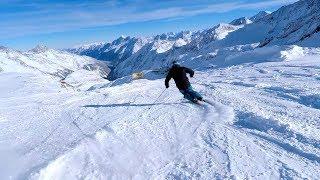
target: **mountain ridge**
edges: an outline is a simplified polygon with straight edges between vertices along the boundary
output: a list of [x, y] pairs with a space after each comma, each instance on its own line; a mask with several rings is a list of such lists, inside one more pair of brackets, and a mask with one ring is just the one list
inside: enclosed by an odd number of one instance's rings
[[66, 78], [73, 73], [78, 71], [87, 72], [94, 71], [98, 73], [95, 76], [102, 78], [106, 78], [109, 74], [110, 70], [105, 62], [102, 62], [90, 57], [81, 56], [63, 51], [48, 48], [44, 46], [38, 46], [26, 52], [23, 52], [4, 47], [0, 48], [0, 67], [1, 71], [7, 73], [12, 72], [37, 74], [46, 75], [62, 80]]
[[[144, 70], [157, 68], [157, 66], [166, 67], [173, 61], [189, 62], [199, 56], [208, 57], [210, 53], [231, 47], [244, 46], [250, 46], [256, 48], [265, 46], [297, 44], [303, 46], [307, 46], [311, 45], [315, 46], [320, 45], [320, 42], [310, 40], [320, 31], [320, 22], [316, 19], [320, 19], [319, 10], [320, 5], [319, 0], [302, 0], [290, 5], [284, 6], [277, 10], [271, 13], [263, 11], [249, 18], [245, 17], [236, 19], [229, 24], [219, 24], [209, 29], [192, 32], [190, 31], [184, 31], [177, 33], [165, 33], [151, 37], [121, 37], [110, 43], [98, 46], [90, 46], [85, 48], [71, 49], [67, 49], [67, 51], [82, 55], [90, 56], [105, 61], [111, 61], [113, 66], [111, 75], [113, 80], [114, 79]], [[311, 41], [305, 45], [306, 40]]]

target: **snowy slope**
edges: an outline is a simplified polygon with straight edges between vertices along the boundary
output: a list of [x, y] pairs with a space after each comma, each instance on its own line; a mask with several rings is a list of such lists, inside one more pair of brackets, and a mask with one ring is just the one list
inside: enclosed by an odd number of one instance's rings
[[[62, 88], [40, 76], [35, 77], [31, 75], [19, 77], [16, 73], [0, 73], [1, 95], [0, 99], [1, 131], [0, 138], [1, 156], [0, 173], [3, 180], [10, 176], [16, 179], [166, 179], [301, 179], [319, 179], [320, 169], [320, 121], [320, 96], [319, 92], [320, 68], [319, 63], [320, 49], [293, 46], [285, 48], [274, 46], [249, 51], [229, 58], [229, 62], [235, 65], [224, 68], [198, 71], [191, 81], [195, 89], [201, 92], [213, 104], [195, 105], [185, 100], [171, 82], [171, 87], [163, 93], [157, 102], [154, 102], [164, 89], [164, 79], [152, 80], [142, 79], [112, 86], [112, 82], [105, 82], [86, 91], [75, 91]], [[236, 64], [244, 58], [256, 60], [248, 64]]]
[[[302, 44], [306, 40], [311, 39], [319, 33], [320, 29], [320, 0], [302, 0], [290, 5], [285, 6], [274, 12], [269, 15], [267, 15], [256, 22], [248, 25], [240, 30], [230, 34], [230, 36], [223, 41], [220, 45], [226, 46], [230, 46], [242, 44], [260, 43], [260, 47], [268, 45], [272, 45], [297, 44]], [[315, 41], [315, 46], [320, 46], [319, 42]]]
[[98, 61], [92, 58], [77, 55], [65, 52], [47, 48], [42, 46], [37, 46], [37, 47], [27, 52], [22, 52], [10, 49], [3, 47], [0, 50], [0, 72], [30, 73], [35, 74], [42, 76], [51, 76], [50, 80], [54, 78], [62, 80], [65, 79], [71, 79], [67, 76], [74, 76], [80, 71], [83, 73], [89, 72], [85, 75], [81, 75], [77, 76], [77, 81], [84, 81], [83, 77], [87, 75], [91, 77], [91, 78], [102, 79], [107, 77], [110, 71], [109, 67], [104, 62]]

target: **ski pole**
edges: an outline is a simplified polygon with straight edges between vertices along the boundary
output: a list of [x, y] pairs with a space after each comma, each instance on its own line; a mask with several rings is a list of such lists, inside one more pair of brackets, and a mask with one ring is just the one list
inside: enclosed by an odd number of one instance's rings
[[151, 105], [150, 103], [150, 107], [146, 108], [147, 109], [142, 110], [142, 112], [139, 116], [140, 119], [143, 115], [142, 113], [146, 113], [149, 112], [152, 106], [153, 105], [157, 102], [162, 95], [166, 90], [165, 88]]
[[[155, 104], [166, 90], [165, 88], [156, 99], [152, 104]], [[151, 105], [150, 107], [147, 109], [151, 109]]]

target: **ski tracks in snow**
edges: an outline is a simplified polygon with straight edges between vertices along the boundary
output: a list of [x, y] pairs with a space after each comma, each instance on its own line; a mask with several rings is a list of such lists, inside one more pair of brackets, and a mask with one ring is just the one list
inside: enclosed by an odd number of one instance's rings
[[[221, 131], [228, 126], [227, 122], [233, 120], [233, 114], [232, 109], [218, 103], [198, 105], [187, 102], [174, 103], [181, 99], [181, 95], [176, 91], [172, 91], [163, 97], [162, 102], [153, 104], [149, 104], [145, 101], [145, 97], [140, 95], [149, 90], [139, 90], [141, 91], [123, 90], [119, 91], [115, 89], [116, 91], [122, 93], [111, 93], [109, 97], [111, 102], [105, 102], [106, 99], [98, 93], [92, 95], [89, 101], [84, 100], [80, 100], [69, 107], [72, 119], [74, 119], [72, 123], [76, 123], [76, 128], [83, 134], [90, 132], [98, 132], [93, 136], [84, 140], [72, 150], [68, 152], [49, 164], [46, 168], [42, 169], [38, 174], [32, 176], [35, 178], [40, 178], [51, 177], [53, 173], [58, 177], [63, 178], [68, 178], [78, 176], [83, 178], [93, 176], [103, 178], [109, 177], [146, 179], [151, 177], [176, 178], [226, 178], [231, 177], [227, 149], [214, 141], [212, 134], [212, 128], [216, 128], [220, 127]], [[74, 166], [73, 160], [75, 156], [85, 157], [86, 164], [82, 166]], [[85, 169], [96, 169], [91, 173], [78, 173]], [[67, 174], [63, 168], [74, 168], [73, 172]], [[106, 156], [101, 163], [98, 160], [102, 153]], [[100, 150], [96, 152], [83, 147], [89, 147]], [[125, 93], [131, 94], [125, 97], [117, 98]], [[226, 143], [226, 138], [222, 136], [220, 141]], [[132, 97], [138, 97], [132, 102]], [[149, 89], [155, 84], [151, 83]], [[88, 143], [88, 141], [94, 141], [95, 143]], [[132, 103], [121, 103], [126, 101]], [[99, 104], [99, 102], [104, 102], [104, 104]], [[162, 103], [169, 100], [170, 102]], [[69, 159], [65, 161], [62, 159]]]
[[[18, 147], [26, 152], [25, 162], [34, 162], [32, 167], [21, 173], [23, 178], [28, 176], [32, 179], [83, 179], [87, 178], [106, 179], [229, 179], [237, 178], [246, 179], [311, 178], [317, 179], [319, 168], [319, 141], [317, 137], [317, 117], [319, 113], [317, 102], [318, 97], [314, 92], [317, 88], [316, 83], [310, 83], [309, 92], [302, 92], [303, 82], [308, 80], [301, 77], [301, 83], [292, 85], [296, 80], [284, 73], [277, 71], [277, 67], [268, 68], [260, 67], [232, 67], [224, 70], [199, 74], [202, 79], [195, 83], [195, 88], [209, 100], [209, 104], [198, 105], [182, 100], [182, 95], [174, 88], [168, 89], [158, 102], [152, 103], [163, 90], [163, 80], [136, 80], [131, 83], [84, 92], [51, 93], [34, 100], [33, 95], [19, 101], [30, 102], [39, 112], [29, 113], [29, 107], [11, 106], [12, 119], [16, 118], [16, 125], [8, 127], [8, 134], [1, 137], [24, 137], [23, 141], [34, 138], [33, 143]], [[22, 121], [13, 113], [16, 108], [20, 110], [16, 112], [25, 113], [28, 121]], [[17, 135], [12, 132], [18, 129], [20, 121], [25, 126]], [[27, 130], [33, 127], [40, 131], [29, 135]], [[48, 120], [42, 124], [42, 119]], [[239, 77], [239, 72], [244, 73]]]
[[[268, 178], [272, 177], [277, 178], [308, 178], [315, 179], [319, 178], [319, 158], [318, 154], [320, 153], [318, 136], [319, 134], [319, 124], [320, 112], [318, 107], [319, 95], [319, 86], [315, 79], [313, 74], [318, 74], [318, 69], [313, 68], [309, 68], [308, 63], [300, 65], [298, 60], [294, 66], [287, 62], [281, 63], [268, 63], [220, 70], [213, 72], [210, 77], [205, 72], [202, 77], [205, 80], [197, 84], [199, 88], [203, 88], [205, 93], [219, 101], [235, 108], [235, 117], [231, 132], [234, 135], [228, 145], [233, 147], [234, 143], [234, 139], [239, 139], [237, 143], [237, 149], [230, 150], [232, 173], [238, 177], [249, 177], [252, 172], [251, 177]], [[251, 170], [247, 172], [236, 171], [235, 163], [241, 161], [246, 166], [241, 169], [249, 169], [250, 165], [246, 164], [240, 157], [246, 154], [252, 156], [248, 158], [258, 162], [265, 162], [260, 164], [265, 164], [264, 170], [259, 173], [252, 173], [256, 170]], [[246, 144], [244, 154], [234, 156], [235, 152], [239, 152], [242, 148], [241, 144]], [[259, 165], [253, 168], [259, 170]], [[250, 149], [255, 149], [253, 154]], [[255, 154], [261, 154], [257, 157]]]

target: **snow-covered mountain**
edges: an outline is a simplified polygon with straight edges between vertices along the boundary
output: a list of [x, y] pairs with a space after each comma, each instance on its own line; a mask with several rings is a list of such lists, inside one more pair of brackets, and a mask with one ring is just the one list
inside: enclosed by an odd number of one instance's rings
[[63, 51], [51, 49], [44, 46], [38, 46], [26, 52], [18, 51], [3, 47], [0, 48], [0, 72], [3, 73], [15, 74], [19, 77], [32, 77], [34, 76], [38, 78], [43, 82], [52, 82], [52, 86], [56, 86], [76, 90], [85, 90], [98, 83], [108, 82], [107, 77], [110, 72], [110, 69], [106, 63], [86, 56], [81, 56]]
[[106, 61], [110, 61], [114, 67], [111, 79], [113, 79], [127, 75], [138, 71], [150, 69], [158, 69], [162, 67], [165, 67], [174, 60], [178, 60], [187, 53], [194, 52], [198, 52], [202, 48], [211, 42], [220, 40], [226, 37], [231, 32], [243, 27], [242, 25], [238, 26], [227, 24], [220, 24], [212, 28], [206, 30], [194, 32], [188, 31], [184, 31], [177, 33], [166, 33], [148, 38], [122, 37], [110, 43], [88, 46], [84, 46], [66, 50], [70, 52], [89, 56]]
[[[78, 83], [83, 81], [85, 75], [95, 79], [100, 79], [107, 78], [110, 71], [110, 69], [105, 62], [98, 61], [92, 58], [69, 53], [68, 52], [51, 49], [44, 46], [38, 46], [33, 49], [26, 52], [22, 52], [10, 49], [3, 47], [0, 48], [0, 72], [6, 72], [29, 73], [41, 75], [46, 76], [50, 76], [59, 80], [68, 80], [72, 77], [72, 82], [78, 81]], [[74, 76], [79, 73], [80, 72], [83, 74], [78, 76], [76, 81]]]
[[249, 18], [250, 17], [243, 17], [236, 19], [229, 23], [236, 26], [240, 25], [244, 25], [249, 24], [253, 22], [256, 22], [262, 19], [266, 16], [272, 13], [265, 11], [260, 11], [259, 13]]
[[[194, 59], [201, 54], [203, 50], [208, 50], [207, 45], [213, 42], [218, 41], [224, 38], [231, 32], [241, 28], [241, 26], [235, 26], [228, 24], [220, 24], [208, 30], [201, 31], [194, 33], [188, 32], [184, 32], [176, 34], [172, 38], [166, 34], [160, 36], [156, 36], [155, 40], [149, 43], [142, 48], [137, 52], [128, 58], [122, 61], [116, 65], [112, 73], [113, 77], [122, 77], [130, 74], [134, 72], [139, 72], [145, 70], [158, 70], [162, 68], [166, 69], [174, 60], [182, 62], [187, 65], [189, 63], [198, 63]], [[203, 62], [197, 67], [202, 67]]]
[[320, 28], [320, 10], [320, 0], [302, 0], [290, 5], [285, 6], [274, 12], [262, 18], [254, 23], [246, 25], [245, 27], [237, 31], [232, 33], [225, 39], [220, 44], [220, 46], [231, 46], [245, 44], [259, 43], [259, 47], [270, 45], [281, 45], [298, 44], [306, 46], [319, 46], [320, 42], [318, 41]]
[[[221, 24], [209, 29], [195, 32], [168, 33], [148, 38], [122, 37], [110, 43], [82, 47], [74, 49], [69, 49], [68, 51], [83, 55], [87, 55], [102, 60], [112, 61], [114, 66], [111, 75], [111, 79], [122, 77], [132, 73], [150, 69], [160, 69], [167, 66], [174, 60], [180, 61], [184, 64], [191, 64], [200, 63], [199, 66], [203, 68], [202, 63], [214, 65], [221, 62], [216, 61], [216, 57], [222, 54], [232, 54], [268, 45], [285, 45], [298, 44], [302, 46], [320, 46], [319, 37], [320, 23], [319, 6], [320, 8], [319, 0], [303, 0], [296, 3], [283, 7], [272, 13], [262, 11], [250, 18], [245, 17], [236, 19], [229, 24]], [[229, 48], [230, 52], [226, 52]], [[200, 61], [193, 61], [196, 59]]]
[[126, 37], [122, 36], [110, 43], [98, 43], [90, 45], [86, 45], [68, 49], [66, 50], [70, 52], [81, 55], [84, 55], [96, 58], [97, 59], [111, 62], [112, 64], [116, 64], [120, 61], [125, 59], [129, 57], [136, 52], [141, 49], [144, 45], [148, 43], [148, 39], [131, 37]]

